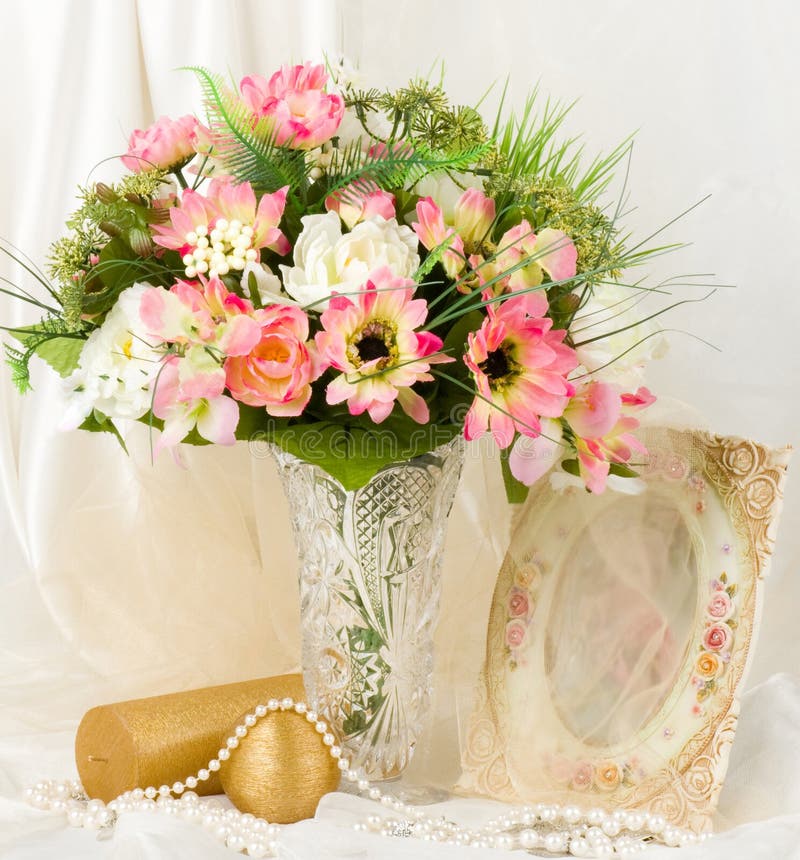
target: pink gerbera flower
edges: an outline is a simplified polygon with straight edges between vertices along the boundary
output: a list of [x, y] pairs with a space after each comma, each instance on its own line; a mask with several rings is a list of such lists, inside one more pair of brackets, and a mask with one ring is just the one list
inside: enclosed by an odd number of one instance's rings
[[443, 355], [435, 355], [442, 347], [442, 340], [431, 333], [415, 331], [425, 322], [428, 309], [425, 300], [413, 298], [414, 281], [394, 276], [389, 268], [384, 266], [373, 272], [363, 291], [355, 297], [334, 296], [320, 320], [325, 330], [315, 335], [320, 358], [328, 365], [342, 372], [327, 385], [326, 396], [329, 405], [347, 401], [351, 415], [359, 415], [366, 411], [374, 422], [381, 423], [393, 410], [395, 399], [413, 420], [423, 424], [429, 420], [428, 406], [422, 397], [411, 388], [416, 383], [434, 379], [429, 372], [431, 364], [453, 360]]
[[225, 275], [231, 270], [242, 271], [248, 262], [256, 262], [261, 248], [268, 248], [284, 256], [290, 249], [289, 242], [278, 226], [283, 214], [288, 186], [273, 193], [263, 195], [259, 202], [249, 182], [234, 184], [230, 181], [212, 180], [206, 197], [191, 189], [184, 190], [179, 204], [170, 208], [170, 225], [152, 225], [155, 243], [165, 248], [178, 251], [181, 255], [187, 277], [193, 278], [200, 274], [207, 274], [212, 277]]
[[499, 448], [508, 448], [517, 432], [533, 438], [541, 433], [540, 417], [556, 418], [562, 415], [575, 389], [565, 376], [578, 364], [574, 350], [562, 343], [567, 332], [551, 330], [552, 322], [549, 318], [531, 317], [528, 312], [529, 304], [525, 296], [518, 296], [487, 306], [488, 316], [479, 330], [470, 334], [465, 362], [473, 374], [477, 388], [477, 395], [466, 416], [464, 432], [468, 440], [478, 438], [489, 429]]

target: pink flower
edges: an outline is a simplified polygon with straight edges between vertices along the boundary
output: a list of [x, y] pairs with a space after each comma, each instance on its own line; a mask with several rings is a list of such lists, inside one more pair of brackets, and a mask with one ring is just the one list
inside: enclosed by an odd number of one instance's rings
[[733, 613], [733, 606], [730, 596], [724, 591], [716, 591], [707, 606], [707, 614], [712, 618], [718, 621], [725, 621], [730, 618]]
[[413, 280], [395, 277], [389, 268], [385, 266], [374, 271], [361, 293], [355, 297], [334, 296], [320, 319], [324, 330], [315, 335], [321, 361], [342, 372], [327, 385], [326, 400], [331, 405], [347, 401], [351, 415], [359, 415], [366, 411], [374, 422], [381, 423], [392, 411], [395, 400], [413, 420], [423, 424], [429, 420], [429, 411], [424, 399], [410, 388], [416, 383], [433, 380], [429, 372], [430, 364], [453, 360], [445, 356], [435, 355], [442, 347], [442, 340], [431, 333], [415, 331], [426, 320], [428, 303], [421, 299], [413, 299]]
[[378, 216], [388, 221], [396, 217], [394, 195], [381, 189], [372, 182], [364, 182], [359, 185], [353, 184], [327, 197], [325, 201], [326, 210], [337, 212], [350, 231], [359, 222]]
[[563, 344], [565, 331], [552, 331], [551, 319], [529, 317], [526, 297], [512, 297], [502, 302], [487, 305], [488, 315], [479, 330], [469, 335], [467, 353], [464, 359], [476, 382], [477, 395], [466, 416], [464, 432], [468, 440], [480, 437], [489, 427], [498, 447], [507, 449], [517, 432], [534, 438], [541, 433], [540, 416], [556, 418], [561, 416], [575, 390], [565, 377], [578, 364], [574, 350]]
[[705, 648], [710, 651], [721, 652], [732, 642], [733, 637], [733, 633], [730, 627], [726, 623], [722, 622], [707, 627], [703, 636], [703, 643]]
[[514, 620], [507, 623], [505, 633], [505, 639], [506, 643], [510, 649], [515, 650], [519, 648], [525, 640], [526, 634], [526, 627], [520, 620]]
[[185, 357], [171, 356], [167, 358], [157, 378], [153, 404], [153, 414], [164, 421], [164, 427], [154, 449], [157, 455], [164, 447], [173, 447], [183, 440], [195, 426], [200, 436], [210, 442], [223, 445], [234, 445], [239, 416], [238, 405], [229, 397], [223, 394], [225, 383], [224, 374], [219, 367], [199, 370], [195, 363], [214, 362], [203, 350], [195, 348]]
[[[549, 228], [543, 229], [538, 235], [534, 233], [528, 221], [524, 220], [520, 224], [507, 231], [499, 241], [496, 264], [499, 269], [504, 271], [517, 267], [508, 277], [507, 285], [512, 291], [539, 286], [543, 280], [543, 271], [547, 273], [553, 281], [568, 280], [576, 275], [577, 251], [571, 239], [562, 231]], [[532, 292], [533, 297], [541, 294]]]
[[313, 342], [308, 343], [308, 317], [299, 307], [287, 305], [273, 305], [254, 313], [260, 325], [260, 339], [248, 353], [228, 358], [225, 364], [227, 386], [235, 399], [252, 406], [264, 406], [270, 415], [285, 417], [300, 416], [311, 397], [311, 383], [320, 373]]
[[259, 201], [249, 183], [234, 184], [224, 180], [213, 180], [209, 185], [207, 197], [191, 190], [184, 190], [179, 204], [169, 209], [170, 225], [153, 225], [155, 243], [165, 248], [178, 251], [181, 255], [187, 278], [195, 278], [198, 274], [225, 275], [231, 270], [242, 271], [248, 262], [254, 262], [260, 259], [259, 249], [268, 248], [284, 256], [290, 249], [289, 242], [279, 228], [284, 209], [288, 186], [273, 193], [263, 195]]
[[530, 608], [529, 599], [527, 592], [517, 587], [512, 587], [509, 597], [508, 606], [509, 615], [513, 618], [527, 616]]
[[159, 168], [167, 169], [179, 166], [189, 160], [195, 153], [195, 136], [199, 123], [193, 115], [186, 115], [176, 120], [163, 116], [145, 130], [135, 129], [130, 136], [127, 154], [120, 159], [129, 170], [137, 173]]
[[607, 383], [591, 382], [582, 389], [566, 409], [563, 415], [575, 433], [575, 444], [581, 476], [591, 492], [600, 493], [604, 491], [611, 463], [624, 464], [630, 462], [634, 452], [646, 457], [647, 449], [633, 434], [640, 424], [633, 414], [654, 402], [655, 398], [647, 389], [642, 387], [632, 394], [619, 394], [616, 388]]
[[259, 341], [261, 332], [259, 324], [253, 317], [253, 307], [251, 303], [230, 292], [218, 277], [207, 280], [201, 276], [200, 287], [180, 281], [169, 290], [154, 287], [144, 291], [140, 304], [140, 316], [148, 332], [168, 343], [178, 344], [184, 347], [198, 346], [220, 356], [220, 362], [225, 356], [247, 355]]
[[285, 145], [295, 149], [311, 149], [319, 146], [332, 138], [340, 125], [344, 111], [344, 101], [340, 95], [327, 93], [324, 89], [328, 76], [323, 66], [307, 62], [303, 65], [286, 66], [273, 74], [269, 81], [258, 75], [244, 77], [240, 83], [242, 98], [254, 115], [269, 117], [272, 121], [278, 145]]
[[464, 266], [466, 260], [463, 241], [453, 228], [445, 225], [444, 218], [442, 211], [430, 196], [419, 200], [416, 209], [418, 220], [411, 225], [423, 246], [430, 251], [438, 248], [449, 241], [449, 245], [442, 258], [442, 265], [447, 275], [452, 279], [457, 279]]
[[577, 763], [572, 776], [572, 788], [579, 790], [585, 790], [591, 787], [594, 777], [594, 769], [591, 763], [585, 761]]
[[512, 474], [516, 479], [527, 486], [531, 486], [551, 469], [564, 455], [563, 436], [563, 429], [561, 421], [548, 418], [540, 418], [540, 435], [533, 437], [526, 435], [518, 435], [509, 456], [509, 467]]

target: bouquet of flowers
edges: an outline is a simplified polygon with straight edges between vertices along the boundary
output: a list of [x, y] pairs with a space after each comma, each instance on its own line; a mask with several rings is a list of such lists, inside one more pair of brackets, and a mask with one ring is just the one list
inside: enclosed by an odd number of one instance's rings
[[[651, 314], [638, 318], [634, 309], [653, 290], [625, 280], [623, 272], [663, 249], [630, 244], [615, 214], [598, 205], [630, 142], [582, 167], [580, 145], [556, 140], [568, 107], [549, 104], [540, 112], [535, 91], [521, 114], [507, 117], [502, 103], [491, 128], [474, 106], [452, 105], [439, 84], [418, 78], [395, 92], [360, 88], [339, 69], [306, 63], [263, 76], [250, 75], [235, 89], [210, 72], [196, 67], [207, 111], [205, 125], [193, 116], [160, 119], [148, 129], [132, 133], [121, 180], [80, 188], [80, 206], [68, 222], [69, 234], [52, 244], [48, 278], [26, 259], [16, 257], [46, 292], [13, 291], [45, 313], [38, 323], [9, 330], [18, 343], [5, 349], [20, 391], [30, 388], [29, 361], [36, 354], [64, 377], [69, 401], [64, 427], [120, 434], [121, 421], [139, 420], [153, 428], [154, 453], [181, 443], [230, 445], [256, 436], [316, 462], [350, 489], [361, 484], [389, 461], [417, 456], [463, 433], [468, 441], [489, 432], [501, 451], [509, 497], [519, 499], [527, 486], [557, 464], [597, 494], [612, 476], [635, 475], [637, 414], [655, 399], [639, 378], [660, 337]], [[394, 443], [372, 446], [376, 434]]]

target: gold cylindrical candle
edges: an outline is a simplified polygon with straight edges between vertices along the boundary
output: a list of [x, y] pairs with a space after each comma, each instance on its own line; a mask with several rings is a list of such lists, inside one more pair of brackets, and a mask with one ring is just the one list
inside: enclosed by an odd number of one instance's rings
[[[301, 701], [305, 695], [301, 675], [279, 676], [124, 702], [96, 707], [86, 713], [78, 729], [75, 746], [78, 773], [88, 796], [108, 802], [122, 793], [137, 787], [170, 785], [196, 772], [216, 756], [226, 732], [239, 716], [271, 698], [291, 697]], [[208, 781], [200, 782], [195, 790], [200, 794], [215, 794], [223, 792], [218, 775], [212, 774]]]

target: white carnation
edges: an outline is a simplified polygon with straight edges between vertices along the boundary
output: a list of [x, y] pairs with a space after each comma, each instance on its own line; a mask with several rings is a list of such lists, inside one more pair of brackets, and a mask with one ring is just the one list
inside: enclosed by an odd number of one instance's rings
[[154, 349], [157, 340], [147, 335], [138, 312], [142, 294], [151, 287], [144, 284], [137, 284], [122, 292], [101, 326], [90, 334], [81, 352], [78, 367], [65, 382], [69, 391], [67, 411], [62, 422], [63, 429], [74, 429], [95, 409], [111, 418], [137, 419], [150, 409], [152, 394], [151, 385], [161, 366], [162, 353]]
[[660, 327], [652, 320], [636, 324], [639, 319], [648, 315], [635, 300], [642, 295], [638, 290], [617, 285], [596, 286], [592, 296], [576, 315], [569, 329], [576, 342], [608, 335], [578, 348], [577, 353], [581, 366], [598, 380], [617, 384], [628, 390], [633, 390], [641, 384], [645, 366], [652, 359], [662, 357], [666, 351], [666, 339], [660, 332]]
[[303, 229], [295, 245], [293, 255], [294, 267], [280, 265], [284, 280], [284, 290], [302, 305], [314, 304], [313, 310], [320, 311], [325, 309], [333, 292], [343, 293], [356, 291], [363, 288], [371, 272], [382, 266], [388, 266], [395, 276], [410, 278], [419, 266], [418, 241], [414, 232], [406, 226], [399, 226], [395, 218], [388, 220], [378, 216], [357, 224], [351, 232], [342, 234], [342, 223], [337, 213], [330, 212], [324, 215], [311, 215], [302, 217]]

